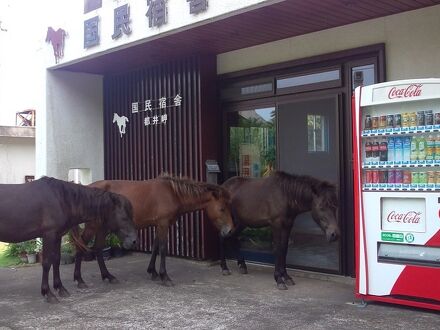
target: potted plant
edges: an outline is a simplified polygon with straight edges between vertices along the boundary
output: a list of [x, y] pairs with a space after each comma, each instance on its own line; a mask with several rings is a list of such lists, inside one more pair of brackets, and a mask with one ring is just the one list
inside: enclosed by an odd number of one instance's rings
[[32, 264], [36, 263], [36, 259], [38, 250], [39, 250], [39, 242], [36, 240], [38, 239], [34, 239], [24, 242], [24, 249], [26, 254], [27, 260], [28, 264]]
[[69, 234], [63, 237], [61, 244], [61, 254], [60, 263], [63, 264], [69, 264], [73, 263], [75, 259], [74, 257], [75, 251], [74, 244], [73, 244], [71, 235], [69, 232]]
[[9, 243], [7, 249], [7, 255], [10, 256], [14, 256], [19, 258], [22, 263], [27, 263], [28, 261], [26, 254], [25, 246], [24, 242], [20, 242], [18, 243]]

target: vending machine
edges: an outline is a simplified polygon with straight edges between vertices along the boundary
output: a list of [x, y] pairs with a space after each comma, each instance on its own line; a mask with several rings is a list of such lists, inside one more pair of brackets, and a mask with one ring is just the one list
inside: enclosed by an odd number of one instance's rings
[[380, 301], [440, 310], [440, 79], [419, 79], [388, 82], [357, 88], [353, 100], [353, 129], [356, 265], [356, 296], [366, 301]]

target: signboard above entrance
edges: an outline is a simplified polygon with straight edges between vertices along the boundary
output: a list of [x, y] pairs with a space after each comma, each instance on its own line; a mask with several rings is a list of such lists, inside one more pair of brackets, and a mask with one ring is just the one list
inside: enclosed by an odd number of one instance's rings
[[[147, 10], [145, 15], [148, 20], [148, 28], [158, 28], [168, 23], [168, 0], [146, 0]], [[130, 35], [132, 31], [131, 26], [130, 9], [130, 5], [127, 3], [114, 8], [113, 25], [113, 33], [110, 37], [114, 40], [120, 38], [123, 34]], [[89, 48], [100, 44], [100, 31], [99, 29], [101, 17], [97, 15], [84, 21], [84, 48]], [[189, 14], [194, 15], [204, 12], [208, 9], [208, 0], [180, 0], [188, 2]], [[98, 10], [100, 6], [95, 9]]]

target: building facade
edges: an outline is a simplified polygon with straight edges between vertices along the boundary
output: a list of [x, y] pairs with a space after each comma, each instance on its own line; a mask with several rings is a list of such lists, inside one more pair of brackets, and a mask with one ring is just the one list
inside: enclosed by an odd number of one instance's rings
[[[53, 48], [48, 45], [45, 51], [45, 99], [41, 101], [42, 114], [37, 137], [37, 175], [48, 175], [66, 179], [70, 168], [89, 169], [93, 181], [104, 178], [146, 180], [165, 172], [188, 176], [201, 181], [207, 179], [206, 160], [215, 160], [220, 166], [219, 183], [233, 175], [260, 177], [278, 169], [293, 173], [311, 175], [338, 184], [340, 200], [339, 212], [342, 234], [339, 243], [328, 245], [308, 214], [302, 215], [295, 224], [287, 259], [289, 266], [353, 276], [354, 264], [351, 123], [351, 94], [356, 86], [391, 80], [440, 76], [440, 1], [315, 1], [214, 0], [122, 1], [79, 1], [62, 9], [53, 29], [64, 37], [64, 52], [54, 59]], [[201, 259], [214, 258], [217, 250], [216, 234], [202, 214], [197, 213], [180, 219], [170, 231], [169, 254]], [[270, 230], [246, 230], [242, 243], [247, 259], [271, 264]], [[142, 230], [140, 250], [149, 251], [154, 234], [153, 230]]]

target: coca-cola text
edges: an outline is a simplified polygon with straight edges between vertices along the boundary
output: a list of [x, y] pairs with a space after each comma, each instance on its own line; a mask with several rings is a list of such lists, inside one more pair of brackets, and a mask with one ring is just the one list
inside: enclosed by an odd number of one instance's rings
[[421, 95], [422, 91], [422, 84], [412, 84], [404, 88], [402, 88], [392, 87], [389, 92], [388, 97], [390, 99], [400, 98], [417, 97]]
[[405, 213], [398, 213], [394, 211], [392, 211], [388, 214], [387, 219], [387, 221], [391, 223], [395, 222], [402, 223], [413, 223], [417, 224], [419, 223], [421, 219], [420, 214], [421, 216], [421, 212], [411, 211], [409, 211]]

